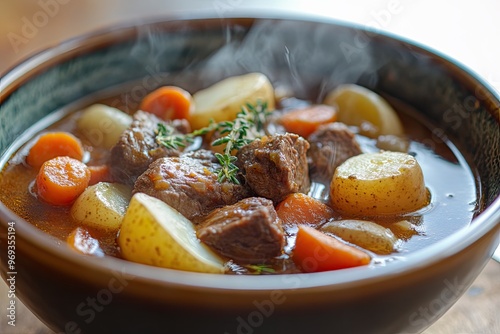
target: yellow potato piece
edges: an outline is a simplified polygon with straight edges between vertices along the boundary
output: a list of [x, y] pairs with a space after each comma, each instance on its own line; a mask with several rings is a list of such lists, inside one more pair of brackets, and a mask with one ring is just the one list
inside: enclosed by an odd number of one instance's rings
[[268, 110], [274, 110], [275, 106], [274, 90], [272, 85], [266, 76], [260, 73], [248, 73], [248, 74], [237, 76], [227, 78], [209, 87], [199, 91], [192, 95], [195, 105], [195, 109], [190, 119], [190, 122], [193, 129], [198, 129], [207, 126], [212, 118], [215, 122], [228, 121], [235, 119], [237, 114], [241, 111], [241, 107], [248, 103], [252, 104], [256, 104], [259, 100], [267, 103]]
[[395, 110], [390, 106], [388, 102], [379, 95], [369, 89], [353, 84], [344, 84], [331, 91], [325, 98], [324, 103], [330, 105], [338, 106], [338, 121], [342, 122], [348, 125], [358, 126], [360, 129], [360, 133], [372, 138], [376, 138], [381, 135], [389, 135], [402, 136], [404, 133], [403, 127]]
[[110, 149], [117, 143], [122, 133], [129, 127], [132, 122], [132, 117], [118, 109], [101, 104], [94, 104], [83, 110], [81, 115], [77, 122], [77, 127], [90, 142], [93, 146], [97, 146]]
[[126, 211], [131, 195], [131, 188], [125, 185], [116, 183], [99, 182], [97, 184], [90, 186], [76, 199], [71, 208], [71, 215], [77, 221], [87, 226], [97, 228], [103, 230], [118, 230], [120, 226], [123, 217]]
[[160, 267], [198, 272], [215, 273], [224, 273], [224, 261], [214, 253], [197, 238], [193, 224], [177, 211], [165, 203], [151, 196], [141, 193], [136, 193], [132, 198], [128, 209], [123, 219], [118, 241], [122, 256], [127, 260]]
[[321, 230], [335, 235], [346, 241], [378, 254], [390, 254], [395, 250], [398, 240], [391, 230], [370, 221], [358, 220], [340, 220], [338, 221], [331, 221], [321, 227]]
[[382, 152], [380, 153], [367, 153], [355, 156], [347, 160], [337, 168], [331, 182], [330, 192], [331, 202], [334, 209], [355, 216], [372, 216], [395, 215], [418, 210], [429, 203], [429, 195], [425, 185], [422, 170], [414, 157], [408, 154], [397, 152]]

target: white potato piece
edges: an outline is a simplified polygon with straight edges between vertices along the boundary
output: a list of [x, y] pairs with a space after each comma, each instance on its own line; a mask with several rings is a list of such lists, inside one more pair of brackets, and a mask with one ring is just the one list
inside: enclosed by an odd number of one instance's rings
[[395, 111], [384, 98], [372, 91], [359, 85], [351, 84], [345, 84], [339, 86], [330, 92], [325, 98], [324, 103], [329, 105], [338, 106], [338, 121], [342, 122], [348, 125], [358, 126], [360, 129], [360, 133], [372, 138], [376, 138], [381, 135], [388, 135], [401, 136], [405, 133], [399, 118]]
[[198, 129], [208, 125], [211, 119], [217, 122], [234, 120], [237, 114], [241, 111], [241, 107], [248, 103], [253, 104], [260, 100], [267, 103], [268, 110], [274, 110], [275, 106], [274, 90], [272, 85], [266, 76], [261, 73], [250, 73], [242, 75], [231, 77], [225, 79], [211, 86], [192, 94], [195, 105], [195, 109], [190, 120], [191, 125], [193, 129]]
[[90, 142], [94, 146], [96, 146], [110, 149], [117, 143], [122, 133], [129, 127], [132, 122], [132, 117], [118, 109], [101, 104], [94, 104], [83, 110], [81, 115], [77, 122], [77, 127]]
[[76, 221], [87, 226], [97, 228], [103, 230], [114, 231], [119, 229], [123, 217], [127, 209], [131, 196], [131, 187], [117, 183], [100, 182], [90, 186], [76, 199], [71, 208], [71, 215]]
[[136, 193], [132, 198], [128, 209], [123, 220], [118, 240], [122, 256], [127, 260], [160, 267], [198, 272], [215, 273], [224, 273], [224, 261], [214, 253], [197, 238], [194, 226], [191, 222], [177, 211], [162, 201], [143, 193]]
[[414, 157], [405, 153], [387, 151], [378, 153], [366, 153], [352, 157], [347, 160], [336, 169], [330, 185], [330, 195], [333, 208], [337, 210], [358, 217], [369, 216], [397, 215], [418, 210], [429, 203], [429, 195], [425, 186], [423, 174], [420, 166]]
[[356, 245], [360, 247], [378, 254], [391, 254], [396, 248], [398, 240], [391, 230], [370, 221], [360, 220], [340, 220], [338, 221], [331, 221], [322, 226], [321, 230], [335, 235], [346, 241]]

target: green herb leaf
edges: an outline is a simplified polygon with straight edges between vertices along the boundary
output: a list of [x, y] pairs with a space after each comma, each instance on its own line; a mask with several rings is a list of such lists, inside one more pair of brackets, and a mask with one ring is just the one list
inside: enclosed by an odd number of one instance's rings
[[193, 139], [192, 137], [180, 134], [174, 134], [173, 128], [162, 123], [158, 123], [156, 133], [156, 141], [157, 143], [170, 149], [177, 149], [180, 147], [184, 147], [188, 144], [192, 143]]
[[218, 181], [221, 183], [225, 181], [226, 179], [235, 184], [240, 184], [239, 180], [236, 177], [238, 171], [238, 167], [234, 163], [237, 161], [237, 157], [225, 154], [215, 153], [215, 155], [222, 168], [217, 171]]
[[[176, 149], [180, 147], [184, 147], [189, 143], [194, 142], [194, 137], [204, 135], [213, 131], [217, 131], [221, 135], [226, 135], [213, 141], [212, 146], [226, 145], [224, 150], [224, 154], [216, 153], [215, 155], [221, 167], [216, 173], [219, 182], [229, 181], [236, 184], [240, 184], [237, 176], [239, 169], [235, 164], [237, 158], [231, 154], [237, 151], [257, 138], [261, 137], [267, 121], [267, 117], [272, 113], [267, 110], [267, 103], [263, 103], [259, 101], [254, 105], [248, 103], [242, 107], [234, 121], [224, 121], [217, 123], [211, 121], [207, 127], [192, 132], [188, 134], [173, 134], [173, 129], [160, 123], [158, 125], [156, 140], [158, 144], [162, 145], [168, 148]], [[252, 135], [249, 139], [249, 131]]]
[[264, 264], [258, 264], [256, 265], [246, 265], [245, 267], [249, 269], [254, 271], [255, 274], [270, 273], [275, 273], [275, 271], [271, 266]]

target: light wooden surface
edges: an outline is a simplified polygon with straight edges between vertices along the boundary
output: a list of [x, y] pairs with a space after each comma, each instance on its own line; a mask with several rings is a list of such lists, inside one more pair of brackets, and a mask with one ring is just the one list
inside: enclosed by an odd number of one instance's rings
[[[228, 15], [235, 10], [284, 10], [297, 13], [318, 14], [365, 25], [397, 34], [431, 47], [456, 59], [479, 74], [500, 92], [500, 52], [498, 15], [500, 11], [500, 2], [496, 0], [483, 0], [475, 2], [467, 0], [448, 2], [436, 0], [421, 0], [417, 1], [401, 0], [304, 1], [292, 0], [284, 1], [202, 0], [169, 1], [163, 0], [143, 0], [139, 1], [121, 0], [39, 0], [0, 0], [0, 73], [4, 73], [7, 69], [28, 56], [68, 38], [121, 22], [139, 21], [143, 18], [203, 9], [212, 11], [221, 16]], [[424, 334], [500, 334], [500, 264], [491, 260], [469, 290], [446, 314], [427, 330]], [[42, 333], [53, 333], [28, 310], [20, 305], [17, 310], [17, 326], [7, 326], [5, 317], [7, 288], [5, 283], [0, 281], [0, 333], [7, 334]]]

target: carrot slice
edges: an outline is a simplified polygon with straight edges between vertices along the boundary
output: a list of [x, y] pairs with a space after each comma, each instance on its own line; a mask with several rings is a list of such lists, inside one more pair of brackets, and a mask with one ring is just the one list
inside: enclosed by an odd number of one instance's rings
[[319, 224], [333, 217], [333, 209], [322, 202], [310, 196], [300, 193], [293, 193], [288, 196], [276, 206], [277, 215], [282, 220], [283, 224], [290, 226], [302, 224], [306, 224], [314, 226]]
[[110, 169], [108, 165], [104, 164], [105, 165], [88, 166], [88, 168], [91, 174], [89, 185], [93, 185], [98, 183], [101, 182], [111, 182], [112, 180]]
[[36, 189], [37, 193], [41, 199], [50, 204], [57, 205], [69, 205], [85, 190], [89, 183], [91, 175], [90, 171], [84, 163], [75, 159], [66, 157], [57, 157], [47, 161], [42, 165], [36, 179]]
[[152, 113], [164, 120], [179, 119], [188, 119], [193, 111], [194, 107], [193, 99], [190, 93], [179, 87], [173, 86], [165, 86], [159, 88], [145, 96], [139, 107], [141, 110]]
[[352, 246], [345, 244], [340, 241], [309, 226], [299, 224], [295, 247], [292, 258], [295, 263], [306, 272], [318, 272], [341, 269], [360, 266], [370, 263], [370, 256], [366, 253]]
[[320, 105], [314, 105], [312, 106], [295, 110], [284, 114], [280, 119], [281, 124], [283, 125], [286, 131], [294, 133], [306, 138], [312, 133], [321, 125], [336, 121], [337, 117], [337, 110], [334, 106]]
[[31, 166], [38, 169], [46, 161], [59, 156], [67, 156], [81, 161], [83, 158], [84, 150], [80, 140], [70, 133], [64, 132], [49, 132], [40, 136], [36, 142], [31, 148], [26, 158], [26, 162]]

